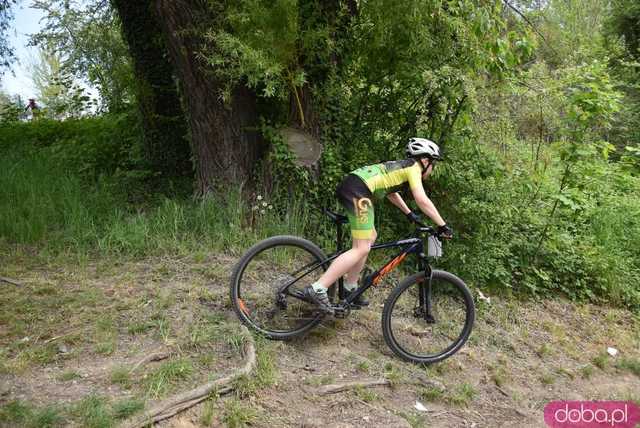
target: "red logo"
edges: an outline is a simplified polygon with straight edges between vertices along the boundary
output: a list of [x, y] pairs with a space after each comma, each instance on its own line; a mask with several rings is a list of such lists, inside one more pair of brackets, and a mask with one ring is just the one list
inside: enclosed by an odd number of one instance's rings
[[552, 428], [634, 428], [640, 420], [640, 407], [631, 401], [553, 401], [546, 405], [544, 411], [544, 419], [546, 424]]

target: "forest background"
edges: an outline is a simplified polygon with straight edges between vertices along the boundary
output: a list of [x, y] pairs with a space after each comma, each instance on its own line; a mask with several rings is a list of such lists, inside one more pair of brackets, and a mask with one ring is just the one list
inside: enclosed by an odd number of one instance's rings
[[[508, 294], [567, 297], [640, 309], [640, 62], [640, 5], [633, 0], [402, 0], [276, 0], [206, 1], [202, 0], [84, 1], [53, 0], [32, 2], [44, 14], [43, 29], [31, 39], [41, 52], [32, 72], [39, 109], [25, 111], [26, 101], [4, 94], [0, 101], [0, 254], [6, 258], [26, 256], [47, 261], [59, 259], [126, 258], [214, 251], [237, 254], [263, 237], [278, 233], [299, 234], [330, 247], [334, 231], [318, 207], [337, 207], [332, 191], [345, 173], [365, 164], [403, 157], [404, 144], [411, 136], [429, 137], [442, 146], [446, 157], [426, 184], [427, 192], [456, 233], [439, 265], [483, 289]], [[380, 241], [409, 234], [411, 225], [388, 203], [376, 211]], [[0, 7], [1, 52], [5, 73], [13, 57], [6, 39], [16, 1], [1, 0]], [[302, 166], [286, 143], [291, 131], [322, 151], [317, 161]]]

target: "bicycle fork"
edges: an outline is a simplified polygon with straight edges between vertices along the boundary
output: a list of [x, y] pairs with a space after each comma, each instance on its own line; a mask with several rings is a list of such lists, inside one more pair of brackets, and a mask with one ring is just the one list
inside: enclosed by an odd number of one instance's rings
[[427, 324], [432, 324], [436, 322], [432, 309], [432, 278], [433, 276], [431, 267], [427, 264], [424, 271], [425, 275], [424, 280], [420, 282], [418, 286], [419, 304], [418, 308], [415, 309], [414, 315], [419, 318], [423, 318]]

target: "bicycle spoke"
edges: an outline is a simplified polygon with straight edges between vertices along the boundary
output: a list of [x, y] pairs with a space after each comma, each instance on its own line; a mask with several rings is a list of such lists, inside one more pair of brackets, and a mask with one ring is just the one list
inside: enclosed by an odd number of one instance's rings
[[315, 305], [305, 299], [302, 293], [303, 288], [317, 280], [323, 271], [319, 258], [307, 249], [298, 245], [290, 245], [286, 243], [270, 246], [258, 252], [249, 259], [238, 281], [237, 299], [244, 318], [253, 327], [268, 334], [287, 334], [300, 329], [319, 319], [322, 315], [318, 313]]
[[433, 359], [438, 359], [466, 339], [468, 301], [461, 288], [454, 283], [440, 278], [433, 278], [429, 300], [433, 319], [426, 320], [420, 304], [418, 281], [421, 277], [415, 276], [416, 281], [401, 291], [398, 291], [385, 308], [385, 316], [389, 321], [384, 325], [387, 330], [385, 338], [393, 350], [404, 358], [418, 362], [423, 362]]

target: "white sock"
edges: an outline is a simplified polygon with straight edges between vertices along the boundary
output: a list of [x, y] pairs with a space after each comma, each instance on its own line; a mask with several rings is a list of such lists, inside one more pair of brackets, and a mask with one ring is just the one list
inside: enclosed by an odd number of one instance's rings
[[358, 285], [357, 286], [357, 282], [355, 283], [349, 283], [345, 282], [344, 284], [344, 288], [345, 290], [350, 292], [356, 289]]
[[311, 285], [315, 292], [320, 293], [326, 293], [327, 291], [327, 289], [319, 283], [317, 282], [316, 282]]

